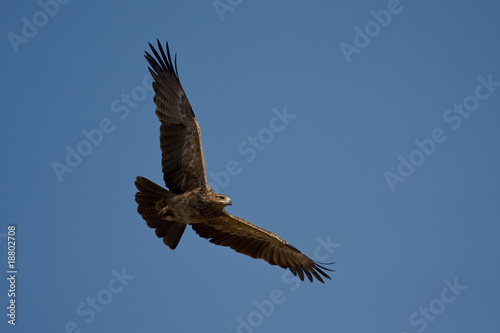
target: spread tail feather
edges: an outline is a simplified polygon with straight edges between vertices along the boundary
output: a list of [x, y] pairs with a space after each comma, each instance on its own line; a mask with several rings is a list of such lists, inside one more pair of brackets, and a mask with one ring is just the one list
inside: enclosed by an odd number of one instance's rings
[[182, 236], [186, 226], [185, 224], [173, 221], [168, 221], [162, 218], [156, 208], [156, 203], [162, 199], [170, 199], [173, 195], [172, 193], [147, 179], [143, 177], [137, 177], [135, 184], [139, 192], [136, 193], [135, 198], [138, 205], [137, 211], [143, 218], [150, 228], [156, 228], [155, 232], [158, 237], [163, 239], [164, 243], [173, 250], [176, 248]]

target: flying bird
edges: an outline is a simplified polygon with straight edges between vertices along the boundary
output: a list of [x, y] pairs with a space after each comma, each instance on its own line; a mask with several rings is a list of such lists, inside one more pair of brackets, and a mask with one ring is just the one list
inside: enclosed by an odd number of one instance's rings
[[254, 258], [260, 258], [272, 265], [276, 265], [289, 270], [303, 281], [305, 276], [312, 282], [314, 277], [323, 283], [323, 277], [330, 279], [325, 271], [332, 271], [309, 258], [293, 246], [276, 235], [249, 222], [226, 212], [225, 207], [232, 204], [231, 199], [222, 194], [214, 193], [207, 182], [200, 130], [197, 120], [179, 80], [176, 55], [173, 63], [167, 42], [165, 51], [157, 39], [158, 51], [149, 43], [153, 56], [145, 51], [145, 57], [150, 65], [148, 69], [154, 80], [152, 84], [155, 92], [154, 101], [156, 105], [156, 114], [160, 121], [160, 143], [162, 155], [162, 166], [163, 178], [168, 190], [143, 177], [137, 177], [135, 184], [138, 190], [135, 197], [138, 207], [138, 212], [150, 228], [154, 228], [157, 237], [162, 238], [164, 243], [172, 250], [176, 248], [185, 230], [189, 224], [197, 234], [215, 244], [229, 247], [238, 252]]

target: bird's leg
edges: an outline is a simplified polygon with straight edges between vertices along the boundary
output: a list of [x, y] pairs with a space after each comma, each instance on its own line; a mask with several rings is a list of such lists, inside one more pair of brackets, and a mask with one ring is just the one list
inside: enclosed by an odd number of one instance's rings
[[167, 205], [159, 210], [158, 211], [158, 215], [162, 217], [164, 219], [168, 221], [175, 221], [174, 215], [170, 208]]

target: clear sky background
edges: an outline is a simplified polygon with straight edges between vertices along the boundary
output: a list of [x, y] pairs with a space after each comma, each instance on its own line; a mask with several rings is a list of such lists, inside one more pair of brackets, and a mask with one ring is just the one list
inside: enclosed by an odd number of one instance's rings
[[[7, 227], [16, 225], [16, 332], [453, 332], [496, 332], [500, 324], [500, 241], [500, 162], [499, 153], [500, 133], [500, 4], [496, 1], [288, 1], [218, 1], [218, 11], [212, 1], [153, 1], [110, 3], [95, 1], [72, 1], [57, 6], [50, 0], [5, 3], [1, 16], [2, 138], [2, 217], [0, 225], [0, 304], [1, 332], [15, 332], [7, 322]], [[172, 53], [177, 51], [180, 79], [200, 123], [209, 181], [234, 201], [227, 211], [273, 231], [314, 259], [335, 263], [331, 281], [300, 284], [282, 269], [214, 245], [187, 229], [176, 251], [168, 249], [136, 212], [134, 179], [140, 175], [162, 184], [158, 127], [144, 52], [156, 38], [169, 42]], [[238, 163], [238, 172], [226, 176], [229, 161]], [[286, 120], [274, 120], [276, 114], [287, 114]]]

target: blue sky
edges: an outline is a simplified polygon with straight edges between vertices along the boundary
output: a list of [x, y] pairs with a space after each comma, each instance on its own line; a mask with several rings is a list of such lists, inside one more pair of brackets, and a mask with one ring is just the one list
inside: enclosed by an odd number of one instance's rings
[[[14, 331], [6, 315], [10, 299], [15, 299], [17, 332], [397, 332], [491, 332], [498, 329], [499, 285], [500, 157], [500, 63], [498, 1], [490, 1], [309, 1], [156, 1], [121, 3], [43, 0], [12, 3], [1, 13], [3, 101], [1, 128], [4, 159], [2, 164], [3, 216], [0, 225], [0, 244], [3, 275], [7, 277], [7, 227], [16, 226], [16, 298], [6, 296], [10, 286], [6, 278], [1, 284], [2, 332]], [[300, 284], [282, 269], [209, 243], [188, 228], [175, 252], [165, 247], [136, 212], [134, 178], [140, 175], [162, 184], [157, 120], [143, 51], [157, 38], [169, 42], [171, 51], [177, 52], [180, 79], [200, 123], [209, 181], [234, 202], [228, 211], [272, 231], [318, 261], [335, 262], [331, 282]]]

